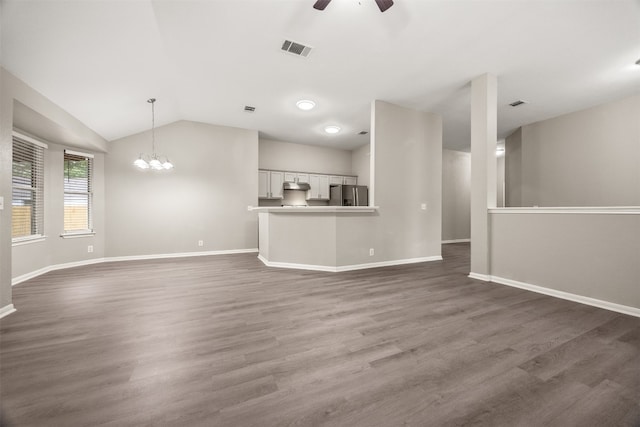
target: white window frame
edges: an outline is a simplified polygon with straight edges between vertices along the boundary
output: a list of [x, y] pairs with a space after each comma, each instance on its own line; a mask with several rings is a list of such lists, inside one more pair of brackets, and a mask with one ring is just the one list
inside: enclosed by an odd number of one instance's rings
[[[34, 223], [35, 233], [28, 235], [14, 237], [12, 232], [12, 245], [14, 246], [41, 241], [43, 241], [46, 237], [44, 233], [44, 212], [45, 184], [44, 169], [45, 157], [44, 150], [48, 149], [48, 145], [41, 141], [17, 131], [13, 130], [12, 137], [12, 214], [14, 205], [13, 194], [14, 190], [25, 190], [33, 192], [34, 208], [32, 215], [36, 216], [31, 220]], [[35, 168], [32, 171], [31, 181], [36, 185], [27, 185], [14, 183], [13, 170], [13, 161], [16, 142], [26, 145], [31, 145], [34, 149], [34, 156], [38, 156], [34, 159]]]
[[[64, 182], [63, 183], [63, 210], [66, 205], [65, 199], [68, 194], [77, 195], [87, 195], [88, 211], [88, 229], [80, 229], [68, 230], [64, 229], [64, 217], [65, 213], [63, 211], [63, 231], [60, 236], [64, 238], [90, 237], [96, 234], [93, 228], [93, 187], [94, 165], [94, 156], [93, 154], [64, 149], [63, 166], [67, 155], [87, 158], [88, 162], [88, 168], [87, 187], [88, 191], [84, 191], [70, 190], [66, 188]], [[63, 179], [64, 181], [64, 170], [63, 172]]]

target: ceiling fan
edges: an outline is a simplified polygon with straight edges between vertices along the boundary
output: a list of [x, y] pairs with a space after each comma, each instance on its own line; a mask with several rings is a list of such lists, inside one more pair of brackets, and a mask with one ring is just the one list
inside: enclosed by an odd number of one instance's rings
[[[388, 9], [394, 4], [393, 0], [375, 0], [376, 3], [380, 9], [381, 12], [385, 12]], [[313, 7], [318, 10], [324, 10], [331, 1], [332, 0], [317, 0]]]

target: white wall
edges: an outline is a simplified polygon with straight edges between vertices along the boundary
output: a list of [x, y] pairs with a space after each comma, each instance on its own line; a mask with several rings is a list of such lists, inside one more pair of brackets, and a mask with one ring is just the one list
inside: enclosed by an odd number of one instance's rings
[[521, 135], [515, 134], [507, 139], [507, 198], [509, 206], [640, 206], [640, 94], [620, 100], [521, 127]]
[[443, 173], [442, 182], [442, 240], [445, 241], [470, 239], [470, 184], [471, 162], [471, 154], [467, 152], [463, 152], [445, 149], [443, 152], [443, 158], [442, 169]]
[[11, 213], [10, 209], [12, 174], [12, 150], [13, 98], [6, 78], [7, 72], [0, 66], [0, 195], [3, 199], [5, 208], [0, 211], [0, 310], [6, 310], [11, 308], [12, 298], [11, 280], [12, 276], [11, 268], [12, 256], [11, 229]]
[[[75, 118], [2, 68], [0, 68], [0, 195], [5, 200], [5, 209], [0, 212], [0, 311], [12, 303], [11, 281], [18, 274], [12, 273], [13, 253], [11, 238], [11, 196], [12, 130], [14, 124], [19, 124], [23, 130], [35, 134], [46, 131], [46, 138], [54, 143], [92, 152], [106, 152], [107, 142]], [[22, 253], [24, 248], [16, 249], [16, 267], [20, 272], [37, 268], [45, 262], [70, 262], [86, 259], [86, 239], [84, 243], [74, 242], [62, 242], [54, 234], [49, 236], [47, 245], [52, 245], [51, 250], [59, 252], [46, 258], [41, 257], [42, 252], [34, 246], [30, 246], [33, 250], [33, 265]], [[98, 257], [103, 249], [99, 240], [94, 240], [94, 257]], [[51, 156], [62, 147], [52, 147]], [[57, 198], [52, 191], [47, 197]], [[84, 246], [84, 253], [79, 250], [79, 246]], [[52, 231], [56, 229], [54, 219]], [[50, 233], [47, 228], [44, 233]]]
[[370, 143], [368, 143], [352, 151], [352, 174], [358, 176], [358, 185], [363, 185], [370, 186]]
[[522, 201], [522, 128], [519, 128], [505, 139], [505, 154], [504, 158], [505, 166], [505, 207], [519, 207], [523, 206]]
[[490, 215], [491, 235], [491, 275], [557, 291], [640, 309], [640, 213], [532, 213], [495, 213]]
[[[380, 252], [380, 260], [392, 260], [439, 256], [441, 252], [442, 200], [442, 119], [438, 115], [405, 108], [382, 101], [375, 101], [372, 120], [372, 149], [374, 173], [374, 204], [380, 206], [379, 215], [374, 227], [370, 231], [376, 239], [376, 255]], [[426, 210], [421, 209], [422, 204], [428, 205]]]
[[505, 207], [505, 166], [506, 166], [504, 149], [505, 145], [505, 139], [497, 140], [497, 146], [503, 150], [500, 154], [496, 153], [497, 169], [496, 181], [497, 187], [496, 189], [497, 193], [497, 207]]
[[[106, 206], [107, 227], [106, 256], [133, 256], [208, 251], [256, 249], [257, 245], [257, 214], [247, 211], [247, 206], [257, 206], [258, 182], [258, 135], [255, 131], [184, 121], [180, 121], [156, 129], [156, 150], [169, 156], [175, 167], [171, 172], [138, 171], [132, 164], [139, 154], [150, 150], [151, 138], [149, 131], [112, 141], [106, 160]], [[203, 248], [197, 245], [199, 239], [204, 241]]]
[[352, 175], [352, 164], [351, 151], [319, 146], [306, 145], [272, 140], [260, 138], [259, 143], [259, 168], [290, 171], [311, 172], [323, 174]]
[[[64, 199], [63, 176], [64, 148], [70, 148], [49, 143], [45, 153], [45, 173], [44, 224], [45, 240], [18, 245], [13, 247], [12, 254], [12, 278], [16, 278], [55, 265], [78, 262], [103, 257], [104, 253], [105, 232], [104, 201], [104, 153], [90, 153], [95, 155], [94, 160], [92, 220], [95, 235], [75, 238], [64, 238], [60, 237], [64, 230]], [[93, 246], [93, 253], [88, 252], [88, 245]]]

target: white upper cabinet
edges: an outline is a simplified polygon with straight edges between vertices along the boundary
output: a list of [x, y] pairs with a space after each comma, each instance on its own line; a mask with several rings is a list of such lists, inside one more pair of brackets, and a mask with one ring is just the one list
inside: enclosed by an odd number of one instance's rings
[[323, 200], [327, 200], [330, 198], [329, 185], [329, 175], [315, 175], [311, 174], [309, 177], [310, 190], [309, 190], [307, 199]]
[[357, 183], [357, 177], [351, 176], [331, 176], [330, 175], [329, 180], [330, 185], [356, 185]]
[[306, 173], [284, 172], [284, 182], [308, 183], [309, 183], [309, 175], [310, 174]]
[[258, 173], [259, 182], [258, 193], [258, 198], [268, 198], [270, 190], [270, 180], [269, 178], [270, 172], [268, 171], [259, 170]]
[[271, 171], [270, 174], [271, 178], [270, 187], [270, 198], [281, 199], [283, 198], [283, 193], [284, 173], [282, 172]]
[[331, 176], [330, 175], [329, 180], [330, 185], [340, 185], [344, 183], [344, 177], [342, 176]]
[[258, 197], [264, 199], [282, 199], [283, 197], [284, 172], [260, 170], [258, 171], [259, 177]]
[[357, 177], [347, 176], [345, 177], [344, 178], [344, 184], [347, 185], [357, 185]]

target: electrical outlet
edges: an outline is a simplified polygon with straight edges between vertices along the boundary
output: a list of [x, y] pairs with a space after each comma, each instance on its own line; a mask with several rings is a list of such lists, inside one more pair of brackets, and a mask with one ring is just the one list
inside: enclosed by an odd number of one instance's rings
[[87, 250], [88, 253], [93, 253], [94, 247], [93, 249], [93, 245], [88, 245]]
[[204, 243], [203, 244], [203, 240], [198, 240], [198, 246], [201, 247], [202, 247]]
[[0, 197], [0, 210], [3, 210], [4, 208], [4, 197]]
[[369, 256], [374, 256], [374, 248], [370, 248], [369, 251]]

